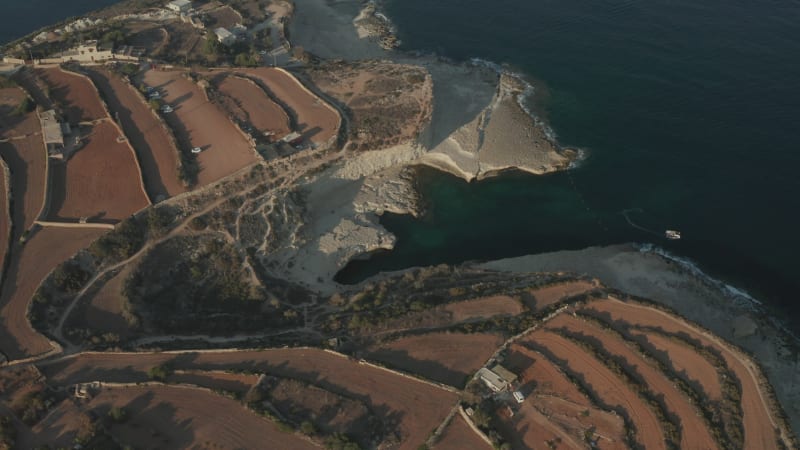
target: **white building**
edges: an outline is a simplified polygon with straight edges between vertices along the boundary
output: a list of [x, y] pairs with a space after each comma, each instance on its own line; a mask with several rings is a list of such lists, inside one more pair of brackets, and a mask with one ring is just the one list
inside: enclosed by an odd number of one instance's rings
[[492, 390], [496, 392], [504, 391], [509, 387], [509, 383], [507, 382], [495, 373], [486, 368], [482, 368], [478, 371], [478, 375], [483, 382]]
[[190, 0], [173, 0], [166, 4], [166, 8], [179, 13], [185, 13], [189, 12], [192, 8], [192, 4]]
[[220, 27], [214, 30], [214, 32], [217, 37], [219, 42], [227, 46], [233, 44], [236, 40], [236, 36], [225, 28]]

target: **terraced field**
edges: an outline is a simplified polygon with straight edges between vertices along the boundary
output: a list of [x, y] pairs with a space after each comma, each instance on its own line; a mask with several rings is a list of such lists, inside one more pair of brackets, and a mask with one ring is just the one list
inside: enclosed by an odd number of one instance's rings
[[[509, 346], [504, 364], [520, 376], [515, 386], [527, 397], [520, 406], [509, 403], [512, 413], [498, 406], [499, 428], [514, 448], [535, 448], [560, 444], [570, 448], [582, 448], [588, 441], [598, 448], [624, 448], [640, 445], [645, 448], [720, 449], [725, 448], [778, 448], [778, 443], [792, 449], [793, 438], [769, 392], [764, 391], [761, 372], [748, 357], [720, 339], [677, 316], [649, 305], [609, 297], [605, 299], [589, 299], [585, 306], [579, 303], [552, 317], [541, 327]], [[534, 292], [535, 298], [558, 299], [565, 294], [552, 288]], [[596, 286], [584, 285], [575, 292]]]

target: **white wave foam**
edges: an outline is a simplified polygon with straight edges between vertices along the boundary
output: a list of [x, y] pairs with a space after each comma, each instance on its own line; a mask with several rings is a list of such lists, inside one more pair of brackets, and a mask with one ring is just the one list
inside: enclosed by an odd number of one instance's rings
[[697, 264], [688, 258], [677, 256], [660, 247], [647, 243], [649, 244], [637, 244], [639, 251], [643, 253], [651, 253], [656, 254], [677, 264], [688, 271], [693, 275], [717, 288], [728, 297], [744, 306], [749, 306], [752, 308], [763, 306], [763, 303], [753, 297], [745, 291], [712, 277], [701, 270]]

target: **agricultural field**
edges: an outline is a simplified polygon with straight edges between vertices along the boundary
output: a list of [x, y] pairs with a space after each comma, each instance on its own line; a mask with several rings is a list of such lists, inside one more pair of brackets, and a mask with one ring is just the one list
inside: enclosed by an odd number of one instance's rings
[[118, 75], [106, 69], [93, 68], [88, 71], [89, 75], [106, 98], [112, 114], [115, 114], [137, 154], [148, 194], [153, 201], [161, 200], [187, 191], [179, 179], [179, 159], [178, 150], [172, 142], [168, 134], [148, 104], [144, 102], [144, 97]]
[[532, 289], [528, 292], [532, 298], [530, 306], [533, 310], [541, 311], [547, 307], [560, 301], [576, 295], [582, 294], [593, 290], [597, 287], [597, 283], [581, 280], [577, 280], [536, 289]]
[[450, 313], [453, 322], [457, 323], [472, 320], [481, 319], [485, 320], [499, 316], [514, 316], [523, 312], [523, 308], [519, 300], [507, 295], [499, 295], [495, 296], [479, 298], [457, 302], [449, 303], [442, 307], [443, 310]]
[[96, 90], [91, 81], [83, 76], [58, 68], [36, 69], [37, 74], [46, 84], [49, 90], [49, 97], [54, 100], [66, 120], [74, 126], [81, 122], [88, 122], [108, 117]]
[[436, 450], [462, 450], [466, 449], [481, 450], [490, 450], [492, 447], [472, 430], [461, 415], [455, 415], [433, 447]]
[[515, 448], [531, 447], [536, 448], [559, 439], [563, 442], [580, 443], [585, 436], [586, 430], [594, 430], [595, 435], [601, 438], [597, 440], [598, 448], [626, 448], [624, 424], [621, 417], [599, 407], [565, 376], [564, 372], [543, 355], [528, 348], [522, 343], [514, 343], [504, 364], [520, 376], [520, 391], [528, 397], [524, 404], [512, 417], [501, 420], [500, 427]]
[[660, 409], [666, 420], [674, 431], [676, 444], [683, 448], [714, 448], [716, 445], [705, 424], [696, 417], [701, 414], [699, 403], [695, 405], [654, 365], [628, 346], [626, 342], [613, 333], [605, 331], [597, 325], [566, 315], [561, 315], [548, 323], [547, 328], [571, 339], [575, 339], [601, 350], [604, 354], [618, 362], [628, 372], [639, 379], [641, 384], [649, 391], [663, 396], [655, 408]]
[[295, 348], [211, 353], [189, 353], [177, 355], [157, 354], [86, 354], [41, 368], [52, 382], [64, 385], [93, 380], [111, 381], [131, 383], [148, 379], [147, 372], [150, 368], [167, 363], [176, 370], [246, 370], [299, 380], [344, 397], [362, 399], [388, 431], [387, 439], [395, 435], [401, 444], [399, 448], [414, 449], [427, 439], [433, 425], [440, 423], [457, 401], [457, 394], [410, 378], [351, 360], [343, 356], [316, 349]]
[[261, 134], [268, 132], [273, 133], [276, 139], [280, 139], [291, 131], [289, 118], [283, 108], [272, 100], [256, 83], [249, 79], [228, 74], [217, 75], [214, 81], [221, 93], [234, 103], [229, 108], [239, 120], [249, 123]]
[[51, 349], [49, 340], [34, 330], [27, 317], [28, 306], [40, 284], [53, 268], [69, 258], [103, 234], [104, 230], [88, 228], [54, 228], [41, 228], [31, 234], [22, 251], [10, 263], [0, 298], [0, 319], [3, 323], [0, 327], [0, 350], [11, 359], [17, 359], [46, 352]]
[[91, 221], [111, 223], [117, 222], [146, 207], [150, 204], [142, 184], [140, 171], [133, 151], [124, 136], [115, 124], [107, 120], [93, 124], [84, 137], [84, 146], [75, 152], [65, 163], [54, 161], [51, 165], [50, 217], [63, 220], [87, 218]]
[[[257, 161], [257, 156], [243, 135], [224, 114], [213, 104], [209, 102], [198, 85], [185, 77], [183, 73], [153, 70], [148, 70], [143, 77], [146, 85], [161, 89], [164, 102], [174, 108], [174, 112], [167, 115], [165, 119], [172, 128], [178, 141], [185, 158], [190, 158], [196, 161], [198, 167], [197, 178], [197, 186], [205, 186]], [[193, 148], [201, 148], [201, 153], [194, 155], [188, 152]]]
[[295, 123], [294, 130], [302, 135], [303, 139], [317, 145], [324, 145], [330, 142], [337, 136], [341, 122], [338, 112], [324, 101], [309, 91], [293, 76], [282, 69], [268, 68], [258, 68], [241, 71], [252, 78], [257, 80], [272, 93], [275, 98], [285, 106]]
[[[776, 427], [783, 437], [788, 432], [776, 422], [773, 408], [765, 400], [767, 396], [760, 385], [761, 374], [759, 369], [743, 354], [709, 333], [698, 328], [681, 319], [659, 310], [642, 305], [625, 303], [616, 299], [610, 299], [592, 303], [586, 309], [589, 314], [609, 323], [616, 328], [633, 328], [652, 329], [685, 342], [695, 341], [700, 347], [710, 348], [711, 352], [721, 356], [730, 373], [728, 377], [735, 376], [740, 384], [738, 389], [739, 393], [733, 393], [733, 400], [740, 405], [741, 423], [743, 430], [743, 444], [745, 448], [778, 448], [775, 433]], [[738, 442], [741, 438], [734, 425], [728, 429], [728, 436]], [[734, 414], [723, 412], [725, 418], [731, 421]]]
[[369, 359], [376, 360], [388, 366], [456, 387], [462, 387], [468, 378], [482, 366], [502, 342], [502, 337], [498, 335], [477, 333], [472, 334], [452, 333], [431, 333], [419, 335], [413, 335], [373, 346], [369, 349], [365, 356]]
[[4, 160], [0, 157], [0, 282], [2, 282], [2, 275], [4, 272], [6, 259], [12, 240], [10, 233], [12, 224], [11, 220], [10, 189], [10, 173]]
[[338, 433], [346, 434], [364, 447], [368, 447], [374, 435], [380, 436], [380, 430], [383, 425], [364, 402], [358, 398], [337, 394], [328, 390], [298, 380], [286, 378], [267, 377], [261, 388], [264, 392], [264, 397], [286, 418], [296, 424], [310, 423], [317, 432], [327, 435]]
[[236, 401], [202, 389], [184, 387], [150, 385], [103, 389], [86, 407], [100, 417], [106, 416], [111, 408], [122, 408], [129, 418], [126, 422], [111, 425], [108, 433], [118, 441], [136, 448], [272, 448], [313, 449], [318, 448], [300, 437], [280, 430], [275, 424], [255, 414]]
[[538, 330], [529, 336], [528, 341], [534, 343], [534, 348], [561, 366], [564, 371], [584, 380], [587, 385], [592, 386], [592, 393], [599, 399], [598, 403], [609, 409], [616, 411], [625, 419], [627, 428], [636, 430], [634, 441], [649, 449], [666, 449], [664, 429], [655, 411], [629, 386], [601, 361], [583, 350], [581, 346], [557, 334], [543, 330]]
[[[7, 142], [0, 142], [0, 156], [8, 166], [11, 173], [11, 190], [14, 195], [13, 210], [11, 214], [16, 236], [31, 227], [37, 218], [42, 207], [46, 185], [46, 163], [47, 155], [40, 134], [40, 124], [35, 112], [30, 112], [23, 115], [18, 121], [14, 119], [13, 127], [0, 129], [0, 138], [18, 137]], [[23, 98], [22, 90], [13, 89], [16, 100]]]

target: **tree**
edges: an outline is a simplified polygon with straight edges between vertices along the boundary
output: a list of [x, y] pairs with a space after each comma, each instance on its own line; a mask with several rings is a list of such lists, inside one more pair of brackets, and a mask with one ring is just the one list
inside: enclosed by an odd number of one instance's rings
[[304, 434], [309, 436], [314, 434], [317, 432], [316, 428], [313, 423], [307, 420], [301, 423], [300, 427], [300, 431]]
[[127, 412], [124, 408], [118, 407], [112, 407], [108, 414], [111, 419], [116, 423], [123, 423], [127, 418]]
[[154, 380], [163, 381], [173, 373], [172, 369], [169, 365], [163, 364], [164, 365], [155, 366], [148, 370], [148, 376]]
[[158, 110], [161, 106], [161, 104], [159, 100], [157, 99], [150, 99], [148, 103], [153, 110]]
[[220, 52], [221, 44], [214, 33], [210, 33], [206, 39], [204, 46], [204, 52], [208, 55], [217, 56]]

